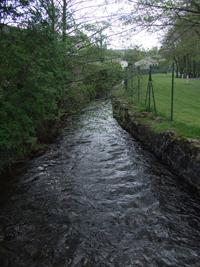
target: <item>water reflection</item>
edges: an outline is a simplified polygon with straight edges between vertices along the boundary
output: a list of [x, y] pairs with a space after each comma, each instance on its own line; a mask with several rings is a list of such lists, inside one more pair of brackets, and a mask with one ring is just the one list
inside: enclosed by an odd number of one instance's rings
[[31, 161], [28, 165], [25, 173], [14, 178], [12, 186], [7, 189], [6, 196], [1, 196], [0, 213], [0, 266], [77, 266], [92, 266], [99, 267], [114, 266], [118, 267], [139, 266], [200, 266], [199, 237], [200, 210], [199, 199], [189, 191], [186, 185], [161, 166], [151, 154], [146, 151], [120, 127], [112, 116], [110, 103], [102, 102], [95, 102], [79, 117], [72, 121], [73, 126], [66, 128], [63, 136], [58, 138], [55, 143], [49, 146], [48, 153]]

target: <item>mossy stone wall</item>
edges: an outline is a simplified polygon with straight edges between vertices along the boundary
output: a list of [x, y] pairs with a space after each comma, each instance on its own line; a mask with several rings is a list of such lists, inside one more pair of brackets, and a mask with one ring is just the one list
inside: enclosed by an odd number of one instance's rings
[[200, 145], [198, 141], [194, 139], [188, 138], [184, 136], [176, 136], [174, 132], [168, 130], [168, 131], [156, 133], [148, 124], [138, 122], [131, 114], [129, 108], [121, 101], [116, 96], [112, 96], [112, 101], [113, 113], [119, 124], [126, 130], [135, 138], [141, 142], [149, 151], [153, 152], [155, 156], [178, 175], [186, 180], [200, 192]]

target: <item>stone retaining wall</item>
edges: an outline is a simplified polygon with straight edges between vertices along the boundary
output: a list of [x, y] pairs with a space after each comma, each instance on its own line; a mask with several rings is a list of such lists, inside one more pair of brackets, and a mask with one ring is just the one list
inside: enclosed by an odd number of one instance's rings
[[122, 127], [130, 133], [134, 137], [138, 140], [149, 150], [155, 154], [155, 156], [178, 175], [182, 177], [186, 180], [200, 192], [200, 144], [196, 139], [188, 138], [184, 136], [176, 136], [174, 132], [170, 131], [155, 133], [147, 124], [141, 123], [136, 120], [132, 117], [130, 112], [128, 108], [118, 99], [113, 96], [112, 99], [113, 112], [114, 116]]

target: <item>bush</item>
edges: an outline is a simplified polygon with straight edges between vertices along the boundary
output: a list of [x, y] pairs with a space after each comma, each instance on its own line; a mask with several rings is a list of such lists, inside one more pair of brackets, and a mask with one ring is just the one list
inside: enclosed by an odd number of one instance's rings
[[113, 86], [123, 80], [123, 70], [120, 63], [116, 62], [112, 63], [113, 62], [105, 62], [103, 63], [91, 63], [87, 65], [84, 69], [84, 73], [83, 73], [85, 77], [84, 82], [85, 85], [90, 85], [89, 89], [92, 93], [93, 95], [95, 91], [96, 97], [97, 97], [101, 96]]
[[63, 42], [58, 42], [58, 36], [51, 32], [51, 28], [47, 28], [38, 30], [38, 24], [37, 29], [33, 27], [30, 29], [21, 29], [14, 27], [7, 27], [7, 30], [2, 29], [0, 33], [1, 37], [0, 44], [0, 74], [1, 78], [0, 85], [0, 115], [1, 119], [0, 130], [0, 153], [1, 159], [4, 158], [4, 162], [0, 163], [0, 167], [6, 162], [10, 162], [12, 158], [23, 156], [27, 151], [24, 141], [29, 139], [32, 136], [36, 136], [44, 134], [45, 128], [40, 126], [46, 121], [57, 119], [59, 113], [57, 113], [59, 102], [62, 98], [66, 84], [71, 81], [70, 60], [67, 56]]

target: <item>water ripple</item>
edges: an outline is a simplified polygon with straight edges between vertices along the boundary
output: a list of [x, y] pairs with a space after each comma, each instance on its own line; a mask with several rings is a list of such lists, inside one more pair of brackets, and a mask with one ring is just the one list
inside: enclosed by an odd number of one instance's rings
[[110, 103], [98, 101], [89, 106], [81, 116], [71, 120], [73, 124], [66, 128], [63, 136], [58, 138], [59, 147], [55, 144], [50, 145], [46, 154], [33, 160], [23, 169], [23, 173], [12, 177], [7, 177], [11, 182], [9, 187], [2, 191], [0, 199], [0, 266], [23, 267], [50, 266], [91, 267], [130, 267], [145, 266], [157, 267], [172, 266], [187, 267], [200, 266], [200, 209], [199, 198], [190, 190], [186, 184], [163, 167], [149, 152], [144, 150], [141, 145], [119, 126], [112, 116]]

